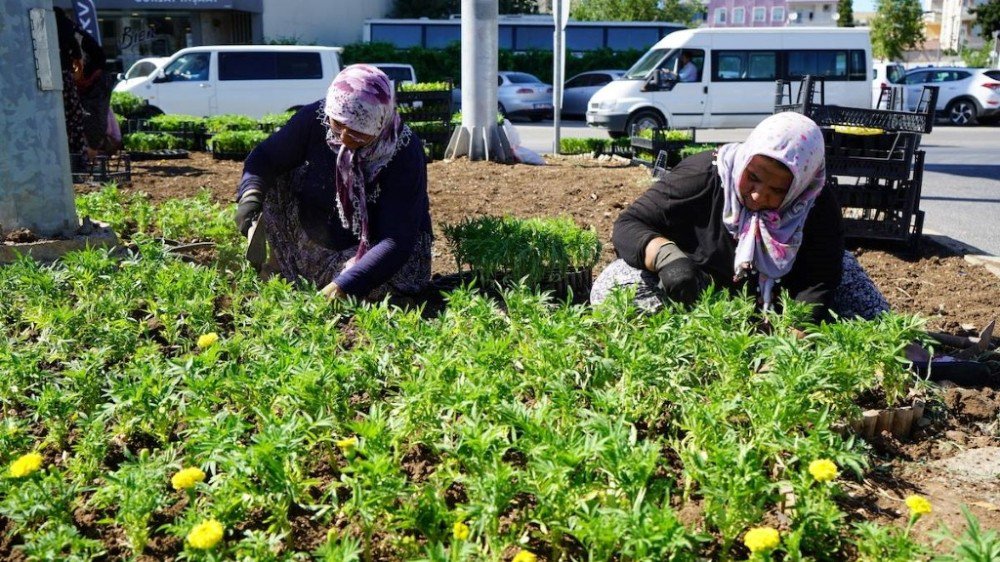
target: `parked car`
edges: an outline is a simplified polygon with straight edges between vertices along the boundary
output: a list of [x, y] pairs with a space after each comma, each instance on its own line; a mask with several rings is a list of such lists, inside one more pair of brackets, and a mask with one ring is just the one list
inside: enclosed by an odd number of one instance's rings
[[374, 62], [369, 64], [378, 68], [384, 72], [394, 83], [402, 83], [415, 84], [417, 79], [414, 67], [409, 64]]
[[[508, 117], [526, 117], [533, 121], [539, 121], [545, 118], [551, 118], [553, 111], [552, 86], [544, 83], [533, 75], [521, 72], [501, 71], [498, 75], [498, 111]], [[462, 103], [462, 93], [460, 87], [452, 90], [453, 107], [455, 111], [461, 111]]]
[[883, 90], [887, 90], [894, 87], [899, 86], [901, 91], [905, 96], [905, 88], [902, 87], [906, 73], [905, 67], [901, 64], [892, 62], [878, 61], [874, 61], [872, 72], [872, 108], [876, 108]]
[[530, 74], [520, 72], [500, 71], [498, 75], [498, 110], [508, 117], [517, 116], [527, 117], [532, 121], [538, 121], [552, 116], [553, 107], [552, 98], [553, 89], [551, 85], [543, 83], [540, 79]]
[[148, 101], [150, 112], [204, 116], [235, 113], [257, 118], [269, 113], [278, 113], [297, 109], [325, 96], [328, 86], [341, 69], [339, 47], [250, 45], [244, 46], [206, 46], [186, 48], [175, 53], [161, 68], [122, 89]]
[[117, 74], [118, 83], [114, 86], [114, 91], [119, 92], [127, 91], [129, 87], [137, 83], [163, 66], [165, 62], [169, 60], [169, 57], [149, 57], [140, 59], [133, 63], [126, 72]]
[[564, 86], [562, 109], [561, 113], [563, 117], [585, 117], [589, 100], [599, 89], [613, 80], [617, 79], [625, 74], [625, 70], [598, 70], [580, 73], [567, 80]]
[[951, 67], [927, 67], [909, 70], [905, 77], [907, 109], [913, 111], [919, 101], [921, 91], [925, 85], [938, 86], [939, 92], [936, 107], [939, 116], [947, 119], [950, 124], [961, 126], [976, 124], [977, 120], [992, 121], [1000, 114], [1000, 70], [977, 68]]

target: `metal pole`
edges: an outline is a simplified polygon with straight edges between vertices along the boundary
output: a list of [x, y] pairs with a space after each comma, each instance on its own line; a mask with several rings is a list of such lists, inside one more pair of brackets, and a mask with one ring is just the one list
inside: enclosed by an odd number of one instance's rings
[[563, 61], [565, 56], [563, 43], [564, 33], [561, 23], [562, 3], [570, 0], [554, 0], [553, 6], [554, 22], [553, 61], [553, 125], [554, 139], [553, 154], [560, 154], [560, 137], [561, 115], [563, 92]]

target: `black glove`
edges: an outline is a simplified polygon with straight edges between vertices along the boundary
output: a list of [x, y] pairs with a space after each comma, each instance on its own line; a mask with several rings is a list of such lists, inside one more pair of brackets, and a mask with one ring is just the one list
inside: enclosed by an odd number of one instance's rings
[[659, 286], [670, 300], [687, 305], [694, 303], [699, 297], [703, 290], [709, 286], [711, 278], [673, 242], [667, 242], [658, 250], [654, 264], [660, 282]]
[[242, 235], [246, 236], [253, 222], [262, 213], [262, 195], [260, 191], [256, 190], [248, 190], [240, 199], [236, 210], [235, 221]]

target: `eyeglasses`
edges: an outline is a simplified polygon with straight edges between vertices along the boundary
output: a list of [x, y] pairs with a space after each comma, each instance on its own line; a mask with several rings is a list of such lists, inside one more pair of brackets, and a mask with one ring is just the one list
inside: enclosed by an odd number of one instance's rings
[[372, 141], [375, 137], [371, 135], [364, 134], [349, 128], [341, 123], [333, 119], [329, 119], [328, 123], [332, 134], [337, 137], [344, 138], [348, 138], [355, 142], [362, 144], [367, 144]]

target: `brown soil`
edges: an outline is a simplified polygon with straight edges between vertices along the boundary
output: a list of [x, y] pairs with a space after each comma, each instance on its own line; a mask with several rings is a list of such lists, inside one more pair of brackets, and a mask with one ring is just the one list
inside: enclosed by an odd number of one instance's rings
[[[916, 493], [930, 498], [935, 512], [918, 522], [914, 531], [925, 538], [941, 524], [958, 533], [965, 525], [958, 506], [968, 504], [984, 528], [1000, 530], [1000, 477], [976, 478], [976, 474], [1000, 474], [1000, 396], [991, 386], [977, 388], [946, 388], [941, 401], [930, 403], [921, 428], [903, 442], [885, 434], [871, 441], [874, 454], [871, 471], [860, 481], [846, 481], [844, 502], [850, 516], [906, 526], [905, 495]], [[605, 246], [597, 271], [615, 258], [610, 243], [611, 226], [619, 213], [647, 187], [649, 172], [619, 160], [595, 160], [589, 157], [547, 157], [549, 165], [540, 167], [464, 161], [430, 163], [428, 170], [432, 217], [435, 223], [434, 273], [444, 275], [457, 271], [439, 226], [479, 214], [510, 214], [521, 217], [565, 215], [598, 232]], [[961, 255], [925, 239], [919, 255], [910, 256], [900, 247], [886, 246], [857, 248], [859, 259], [895, 310], [924, 316], [929, 330], [974, 335], [996, 316], [1000, 299], [1000, 280], [982, 267], [968, 263]], [[230, 204], [243, 166], [240, 162], [215, 161], [203, 153], [192, 153], [190, 159], [133, 163], [134, 185], [123, 189], [146, 192], [155, 200], [190, 196], [206, 187], [218, 203]], [[410, 451], [408, 476], [422, 481], [437, 463], [422, 451]], [[535, 498], [523, 497], [513, 503], [502, 518], [505, 525], [529, 516]], [[465, 502], [464, 489], [455, 489], [451, 502]], [[320, 530], [309, 528], [306, 542], [313, 545]], [[686, 519], [697, 520], [700, 516], [681, 506]], [[303, 517], [296, 520], [296, 526], [310, 527]], [[97, 187], [77, 186], [80, 193]]]

